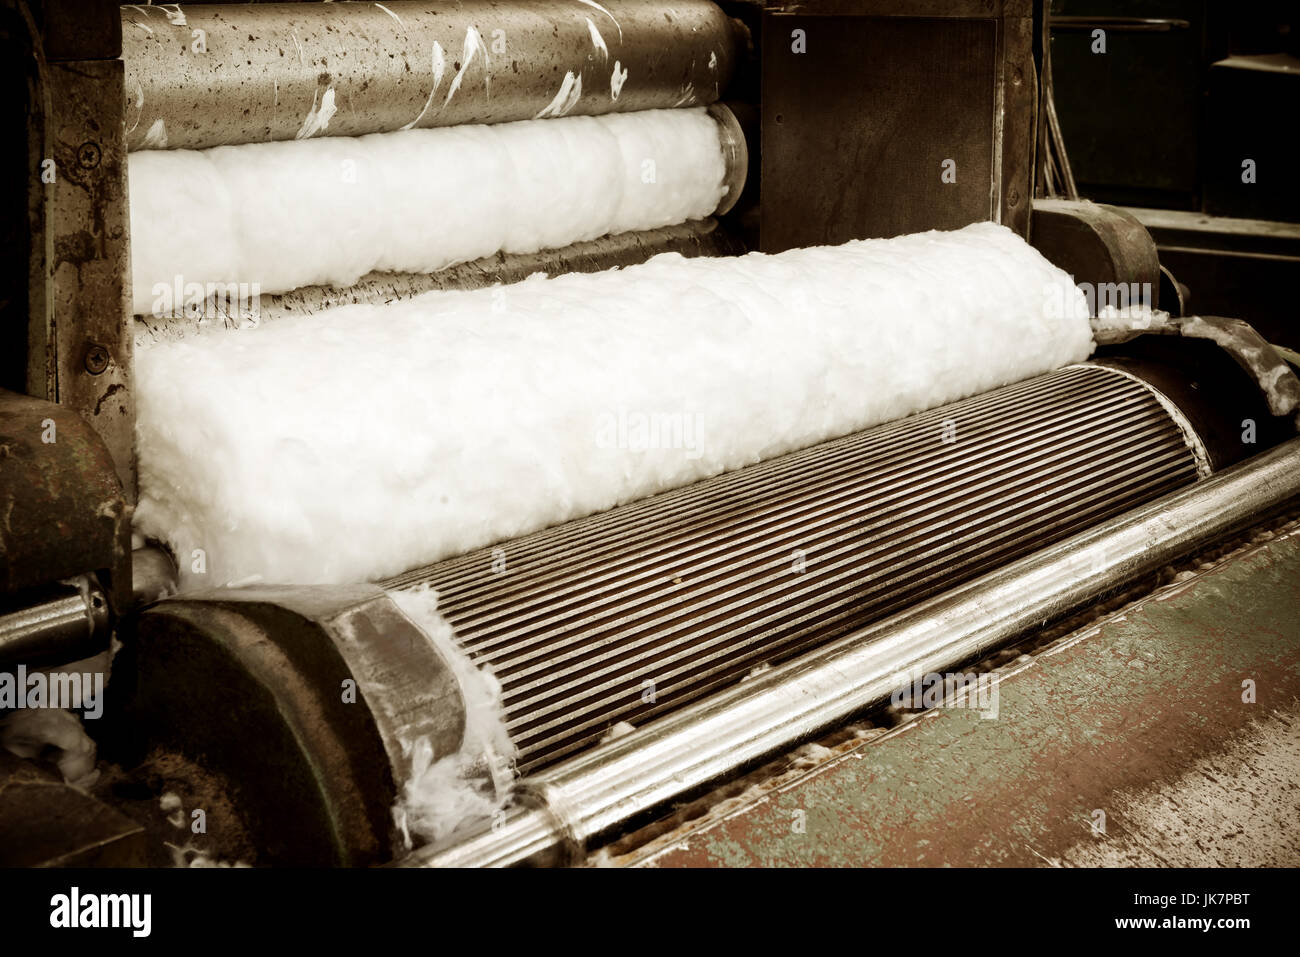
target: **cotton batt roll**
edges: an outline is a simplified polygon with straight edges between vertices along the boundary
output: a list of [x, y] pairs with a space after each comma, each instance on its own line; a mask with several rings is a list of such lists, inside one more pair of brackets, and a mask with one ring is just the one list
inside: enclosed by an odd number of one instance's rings
[[240, 283], [268, 295], [316, 284], [350, 285], [371, 271], [427, 273], [496, 253], [532, 253], [620, 232], [651, 229], [710, 216], [724, 195], [726, 170], [717, 122], [701, 108], [541, 120], [218, 147], [206, 150], [141, 151], [129, 155], [133, 306], [137, 315], [174, 315], [184, 306], [172, 289]]
[[433, 292], [396, 304], [347, 306], [218, 335], [152, 344], [137, 353], [139, 499], [135, 529], [174, 548], [187, 587], [238, 581], [317, 583], [374, 580], [1042, 373], [1088, 356], [1093, 345], [1082, 297], [1066, 275], [1005, 227], [981, 223], [959, 230], [731, 258], [657, 257], [642, 265], [466, 292]]

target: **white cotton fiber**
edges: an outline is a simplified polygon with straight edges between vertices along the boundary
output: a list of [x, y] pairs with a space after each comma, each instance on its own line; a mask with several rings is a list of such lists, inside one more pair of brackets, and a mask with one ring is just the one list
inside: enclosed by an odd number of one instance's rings
[[13, 711], [0, 722], [0, 746], [23, 758], [35, 758], [49, 755], [53, 757], [66, 782], [76, 787], [85, 788], [95, 783], [99, 776], [96, 767], [96, 744], [85, 731], [81, 719], [65, 709], [52, 708], [24, 708]]
[[500, 685], [488, 668], [477, 668], [459, 647], [451, 627], [437, 610], [437, 593], [425, 586], [417, 590], [388, 592], [395, 605], [425, 633], [454, 670], [466, 708], [466, 722], [460, 749], [452, 754], [436, 754], [428, 737], [401, 743], [411, 766], [393, 815], [408, 847], [414, 846], [413, 835], [427, 842], [437, 842], [468, 824], [490, 818], [504, 804], [511, 792], [515, 749], [506, 729]]
[[129, 155], [133, 306], [140, 315], [178, 315], [191, 295], [186, 286], [241, 283], [268, 295], [316, 284], [349, 285], [371, 271], [425, 273], [497, 253], [532, 253], [614, 233], [667, 226], [711, 215], [723, 196], [725, 168], [717, 123], [701, 108], [528, 121], [221, 147], [206, 150], [144, 151]]
[[563, 276], [468, 292], [433, 292], [397, 304], [346, 306], [238, 332], [153, 344], [136, 353], [140, 495], [135, 530], [174, 547], [186, 587], [259, 577], [267, 583], [330, 583], [373, 580], [1009, 383], [1088, 357], [1092, 347], [1090, 325], [1079, 311], [1044, 308], [1080, 295], [1069, 278], [1007, 228], [981, 223], [967, 228], [764, 255], [687, 259], [671, 253], [623, 270]]

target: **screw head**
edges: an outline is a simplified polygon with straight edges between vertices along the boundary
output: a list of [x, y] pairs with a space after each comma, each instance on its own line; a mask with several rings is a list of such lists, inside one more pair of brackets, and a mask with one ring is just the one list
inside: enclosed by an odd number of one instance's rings
[[101, 150], [98, 144], [92, 141], [87, 141], [78, 148], [77, 157], [78, 162], [81, 167], [88, 170], [93, 169], [100, 164], [102, 156]]
[[98, 344], [91, 344], [85, 355], [84, 364], [87, 371], [92, 375], [99, 375], [107, 369], [110, 361], [110, 354], [106, 348]]

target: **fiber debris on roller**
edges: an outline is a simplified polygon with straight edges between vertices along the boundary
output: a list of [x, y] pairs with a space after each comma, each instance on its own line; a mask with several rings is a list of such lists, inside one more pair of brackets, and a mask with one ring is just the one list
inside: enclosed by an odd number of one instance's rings
[[349, 285], [371, 271], [426, 273], [498, 253], [532, 253], [622, 232], [653, 229], [708, 217], [729, 189], [719, 123], [702, 108], [533, 121], [222, 147], [205, 150], [150, 150], [129, 155], [133, 309], [137, 315], [181, 315], [188, 300], [204, 301], [214, 284], [248, 286], [245, 296], [281, 293], [316, 284]]
[[434, 290], [455, 291], [513, 284], [536, 274], [559, 275], [574, 272], [590, 273], [642, 263], [663, 252], [677, 252], [686, 257], [742, 254], [744, 245], [711, 218], [657, 229], [623, 233], [531, 254], [497, 254], [425, 274], [373, 272], [348, 287], [325, 285], [304, 287], [279, 296], [260, 295], [255, 316], [243, 310], [247, 303], [212, 300], [210, 310], [195, 316], [138, 316], [134, 324], [136, 343], [143, 347], [159, 339], [172, 340], [201, 335], [221, 334], [290, 316], [305, 315], [344, 305], [403, 301]]
[[476, 666], [464, 653], [451, 628], [439, 612], [436, 593], [427, 587], [389, 593], [396, 604], [424, 633], [454, 669], [466, 707], [466, 725], [460, 751], [452, 754], [436, 754], [428, 738], [402, 741], [403, 749], [411, 763], [411, 771], [393, 815], [408, 847], [414, 844], [413, 836], [429, 842], [439, 842], [459, 828], [491, 817], [508, 799], [513, 776], [514, 745], [506, 730], [499, 683], [488, 666]]
[[331, 583], [373, 580], [676, 487], [1084, 359], [1092, 348], [1090, 326], [1079, 310], [1058, 319], [1043, 310], [1046, 289], [1081, 297], [1067, 276], [1005, 227], [979, 223], [965, 229], [726, 259], [691, 259], [669, 254], [619, 271], [527, 281], [507, 288], [427, 294], [396, 305], [342, 307], [233, 334], [154, 344], [136, 356], [140, 497], [135, 529], [186, 556], [203, 552], [203, 575], [181, 560], [183, 587], [241, 581]]
[[390, 580], [384, 587], [434, 587], [466, 651], [501, 680], [509, 728], [525, 773], [594, 742], [619, 721], [639, 724], [741, 679], [752, 668], [793, 656], [1198, 479], [1196, 463], [1178, 424], [1150, 388], [1112, 368], [1081, 364], [509, 543], [504, 549], [479, 551]]
[[[346, 137], [405, 129], [501, 123], [543, 117], [590, 115], [703, 105], [715, 101], [731, 79], [738, 41], [728, 16], [710, 0], [677, 0], [667, 9], [637, 0], [537, 0], [508, 4], [490, 0], [391, 0], [387, 3], [188, 4], [184, 7], [128, 5], [122, 8], [126, 148], [196, 148], [327, 136]], [[195, 35], [203, 37], [203, 55], [195, 56]], [[241, 109], [221, 109], [237, 98]]]

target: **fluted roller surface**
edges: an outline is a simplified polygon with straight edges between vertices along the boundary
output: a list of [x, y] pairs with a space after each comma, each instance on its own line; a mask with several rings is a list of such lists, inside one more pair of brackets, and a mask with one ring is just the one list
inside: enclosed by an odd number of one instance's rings
[[498, 551], [483, 549], [389, 580], [388, 587], [434, 586], [440, 594], [440, 607], [469, 653], [499, 677], [522, 772], [533, 770], [595, 742], [618, 721], [640, 724], [742, 678], [757, 665], [778, 662], [1196, 480], [1198, 469], [1180, 427], [1145, 384], [1101, 366], [1078, 365], [509, 542]]

